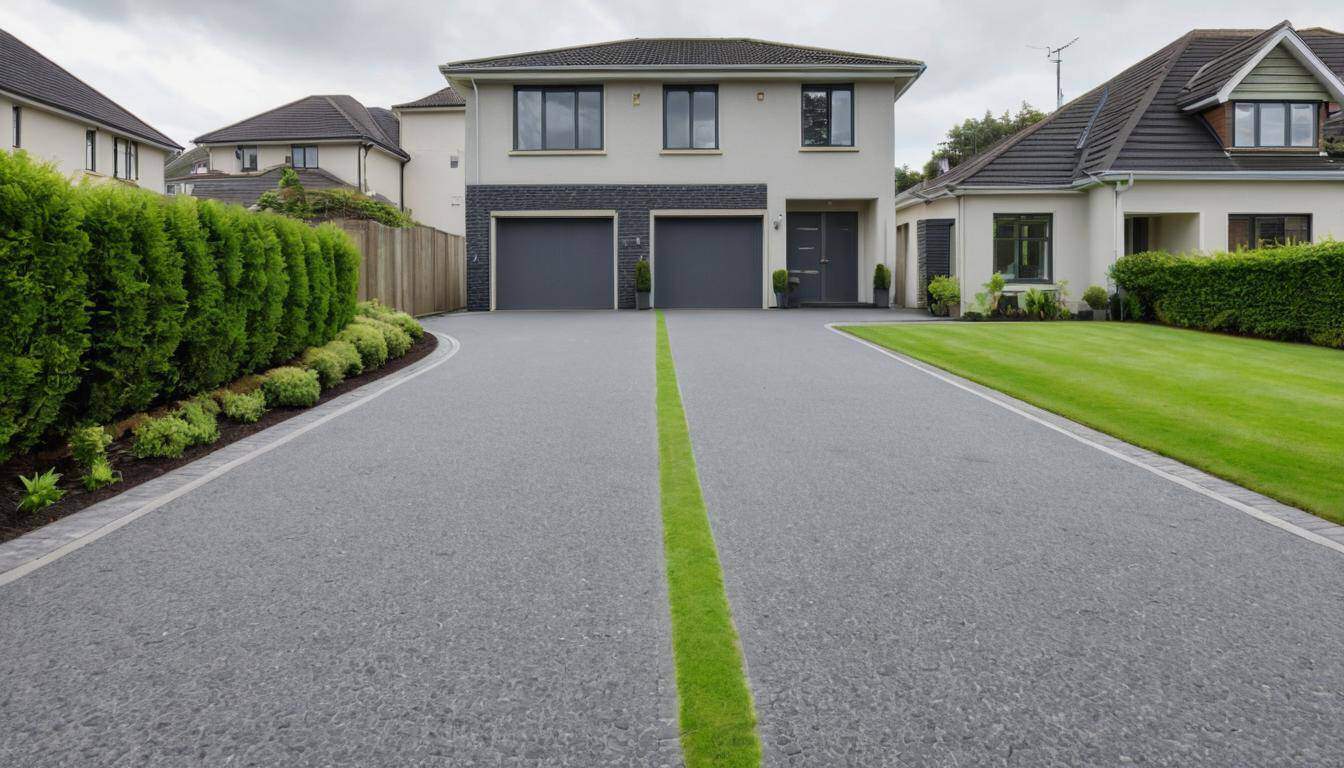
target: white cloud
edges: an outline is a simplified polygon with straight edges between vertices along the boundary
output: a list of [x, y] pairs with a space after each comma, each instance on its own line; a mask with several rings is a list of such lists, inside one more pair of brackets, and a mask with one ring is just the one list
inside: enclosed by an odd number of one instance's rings
[[989, 109], [997, 113], [1026, 101], [1044, 110], [1054, 107], [1054, 75], [1042, 52], [1027, 47], [1082, 38], [1065, 55], [1065, 97], [1077, 96], [1193, 27], [1267, 27], [1287, 17], [1299, 26], [1342, 25], [1337, 0], [1281, 3], [1272, 10], [1247, 0], [1173, 3], [1161, 0], [1054, 0], [1032, 4], [994, 0], [782, 4], [760, 0], [687, 0], [676, 4], [646, 0], [495, 0], [485, 3], [412, 1], [394, 4], [339, 0], [322, 3], [248, 0], [214, 4], [182, 3], [171, 0], [9, 0], [0, 6], [0, 25], [184, 145], [194, 136], [311, 93], [349, 93], [368, 105], [388, 105], [417, 98], [444, 85], [436, 65], [451, 60], [635, 36], [702, 35], [755, 37], [922, 59], [929, 71], [896, 105], [896, 162], [920, 166], [951, 124]]

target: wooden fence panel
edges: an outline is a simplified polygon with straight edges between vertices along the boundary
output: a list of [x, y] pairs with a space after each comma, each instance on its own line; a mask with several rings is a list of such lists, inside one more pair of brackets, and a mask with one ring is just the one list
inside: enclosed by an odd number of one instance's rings
[[385, 305], [419, 316], [462, 309], [466, 306], [465, 253], [463, 238], [428, 227], [391, 228], [373, 221], [357, 220], [335, 220], [335, 224], [349, 234], [362, 256], [359, 284], [359, 300], [377, 299]]

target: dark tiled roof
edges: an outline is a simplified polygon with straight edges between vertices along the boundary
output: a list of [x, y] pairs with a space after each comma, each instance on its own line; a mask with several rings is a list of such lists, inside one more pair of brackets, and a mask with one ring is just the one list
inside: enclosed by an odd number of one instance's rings
[[756, 67], [794, 66], [799, 67], [832, 66], [865, 67], [922, 66], [921, 61], [840, 51], [746, 38], [635, 38], [631, 39], [453, 62], [443, 66], [447, 72], [506, 68], [595, 67], [681, 67], [685, 66]]
[[[1067, 186], [1098, 172], [1127, 170], [1174, 171], [1303, 170], [1344, 171], [1344, 163], [1315, 155], [1229, 155], [1199, 116], [1183, 112], [1179, 103], [1187, 84], [1206, 63], [1220, 59], [1231, 50], [1243, 48], [1249, 39], [1267, 39], [1258, 30], [1194, 30], [1036, 123], [938, 177], [901, 193], [900, 200], [935, 194], [951, 186]], [[1344, 35], [1316, 28], [1298, 32], [1305, 43], [1336, 73], [1344, 73]]]
[[184, 152], [179, 152], [168, 160], [165, 165], [164, 175], [166, 180], [172, 180], [182, 177], [190, 176], [194, 164], [199, 161], [208, 161], [209, 153], [206, 147], [198, 146]]
[[83, 117], [134, 137], [171, 148], [182, 149], [178, 144], [70, 73], [5, 31], [0, 29], [0, 89], [19, 96]]
[[1200, 64], [1178, 93], [1177, 103], [1183, 108], [1205, 100], [1217, 94], [1232, 76], [1268, 41], [1286, 27], [1291, 29], [1291, 24], [1285, 20], [1279, 24], [1247, 38]]
[[435, 108], [465, 106], [465, 99], [457, 93], [455, 89], [449, 86], [435, 92], [417, 100], [392, 106], [395, 110], [408, 109]]
[[[276, 166], [260, 173], [247, 175], [212, 174], [192, 177], [182, 180], [192, 185], [192, 196], [248, 206], [253, 205], [264, 192], [277, 189], [280, 176], [286, 166]], [[335, 176], [321, 169], [295, 169], [301, 184], [308, 190], [338, 188], [356, 189]], [[385, 201], [386, 198], [376, 197]]]
[[396, 118], [387, 112], [382, 119], [349, 95], [315, 95], [303, 98], [198, 137], [194, 141], [198, 144], [209, 144], [263, 141], [318, 140], [349, 139], [370, 141], [403, 158], [408, 157], [400, 148], [397, 135], [389, 135]]
[[1344, 110], [1338, 113], [1325, 124], [1324, 131], [1325, 136], [1332, 138], [1344, 138]]

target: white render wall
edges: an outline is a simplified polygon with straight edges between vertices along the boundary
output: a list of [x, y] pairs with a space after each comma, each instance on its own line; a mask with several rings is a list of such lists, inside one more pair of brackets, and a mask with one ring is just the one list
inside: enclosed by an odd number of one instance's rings
[[[138, 142], [139, 180], [131, 180], [142, 188], [160, 193], [164, 191], [163, 170], [167, 152], [144, 142], [100, 127], [90, 122], [78, 120], [28, 104], [18, 104], [22, 106], [20, 148], [35, 158], [53, 163], [61, 174], [75, 181], [88, 177], [95, 179], [113, 177], [113, 139], [119, 136]], [[0, 97], [0, 147], [7, 151], [13, 151], [13, 101]], [[85, 170], [85, 134], [88, 129], [96, 129], [96, 169], [92, 172]]]
[[[359, 173], [358, 159], [359, 153], [359, 144], [355, 142], [331, 143], [318, 143], [319, 167], [353, 186], [358, 185]], [[241, 163], [235, 152], [240, 143], [208, 145], [211, 170], [231, 174], [241, 174]], [[258, 143], [258, 171], [285, 164], [294, 143], [304, 142]]]
[[373, 146], [363, 155], [364, 167], [364, 193], [371, 195], [377, 194], [390, 199], [394, 205], [401, 205], [401, 159]]
[[[858, 300], [871, 301], [873, 268], [877, 262], [894, 265], [894, 117], [895, 81], [855, 83], [855, 151], [806, 151], [801, 148], [801, 81], [718, 81], [719, 152], [711, 154], [671, 153], [663, 151], [662, 82], [650, 81], [608, 81], [604, 85], [604, 150], [600, 153], [544, 155], [513, 153], [513, 84], [478, 83], [481, 117], [478, 149], [475, 98], [470, 83], [456, 83], [467, 100], [467, 142], [468, 184], [696, 184], [763, 183], [767, 185], [767, 217], [772, 222], [798, 201], [869, 201], [859, 218], [864, 233], [859, 253]], [[787, 267], [787, 226], [767, 227], [768, 271]]]
[[[399, 112], [401, 147], [413, 158], [405, 166], [405, 202], [413, 217], [420, 222], [449, 233], [460, 235], [465, 234], [465, 187], [466, 159], [465, 110], [461, 108], [427, 110], [413, 109]], [[457, 168], [452, 167], [453, 156], [458, 159]]]

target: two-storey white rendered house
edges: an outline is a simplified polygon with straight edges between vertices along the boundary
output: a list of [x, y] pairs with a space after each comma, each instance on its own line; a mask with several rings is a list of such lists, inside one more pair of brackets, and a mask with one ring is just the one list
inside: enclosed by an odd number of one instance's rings
[[799, 280], [797, 295], [804, 303], [870, 303], [874, 265], [894, 263], [894, 103], [925, 69], [919, 61], [744, 39], [686, 39], [636, 39], [449, 63], [440, 69], [466, 102], [466, 218], [469, 307], [474, 310], [541, 308], [626, 308], [635, 306], [635, 264], [647, 258], [653, 277], [653, 305], [660, 307], [766, 307], [774, 304], [770, 273], [785, 268]]

